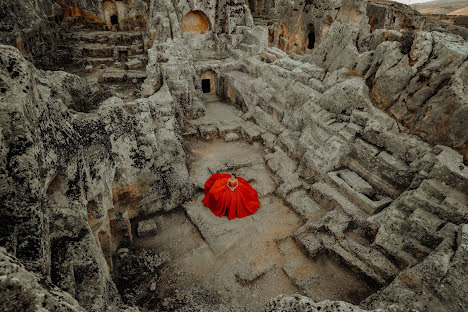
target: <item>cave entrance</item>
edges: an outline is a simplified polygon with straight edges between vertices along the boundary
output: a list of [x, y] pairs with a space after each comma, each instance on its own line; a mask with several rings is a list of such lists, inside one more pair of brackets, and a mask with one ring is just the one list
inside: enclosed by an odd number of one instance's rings
[[206, 16], [203, 12], [199, 11], [192, 11], [187, 13], [182, 20], [181, 27], [182, 31], [191, 35], [203, 34], [210, 30], [210, 25]]
[[201, 85], [203, 93], [205, 93], [216, 94], [217, 84], [217, 74], [212, 70], [206, 70], [201, 76]]
[[108, 0], [103, 2], [103, 13], [107, 29], [112, 30], [113, 26], [119, 28], [119, 12], [116, 3]]
[[315, 45], [315, 32], [313, 24], [309, 24], [308, 29], [308, 49], [313, 49]]
[[119, 25], [118, 16], [114, 15], [113, 15], [110, 17], [111, 25], [117, 25], [117, 26]]
[[203, 93], [210, 93], [211, 91], [211, 80], [209, 79], [202, 79], [202, 89]]

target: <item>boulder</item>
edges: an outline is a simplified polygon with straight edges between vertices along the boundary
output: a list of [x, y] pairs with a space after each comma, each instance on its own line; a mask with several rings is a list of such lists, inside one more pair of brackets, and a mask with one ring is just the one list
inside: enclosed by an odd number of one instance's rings
[[153, 219], [149, 219], [151, 220], [146, 220], [138, 222], [137, 231], [138, 236], [142, 238], [151, 236], [157, 233], [158, 229], [157, 222]]

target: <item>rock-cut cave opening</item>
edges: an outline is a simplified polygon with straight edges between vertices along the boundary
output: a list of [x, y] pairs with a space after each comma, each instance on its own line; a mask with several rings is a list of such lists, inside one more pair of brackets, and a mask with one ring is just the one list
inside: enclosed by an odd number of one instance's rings
[[204, 34], [210, 29], [210, 25], [206, 16], [203, 12], [199, 11], [191, 11], [186, 14], [182, 20], [181, 24], [181, 28], [183, 32], [193, 35], [200, 34]]
[[112, 15], [110, 18], [112, 26], [113, 25], [117, 25], [118, 27], [119, 23], [118, 17], [117, 15]]
[[313, 49], [315, 45], [315, 33], [314, 26], [311, 24], [309, 24], [308, 31], [308, 49]]
[[202, 79], [202, 89], [203, 93], [210, 93], [211, 91], [211, 80], [209, 79]]

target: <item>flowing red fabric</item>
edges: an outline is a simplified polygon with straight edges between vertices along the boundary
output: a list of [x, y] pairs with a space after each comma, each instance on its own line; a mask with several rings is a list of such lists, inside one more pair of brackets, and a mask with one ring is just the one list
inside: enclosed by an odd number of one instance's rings
[[236, 218], [242, 218], [250, 215], [256, 212], [260, 204], [257, 193], [253, 187], [244, 179], [240, 177], [237, 178], [238, 182], [238, 186], [233, 190], [227, 187], [227, 183], [231, 176], [230, 174], [226, 174], [214, 173], [206, 182], [204, 188], [205, 196], [202, 203], [210, 209], [216, 216], [220, 217], [227, 216], [229, 220]]

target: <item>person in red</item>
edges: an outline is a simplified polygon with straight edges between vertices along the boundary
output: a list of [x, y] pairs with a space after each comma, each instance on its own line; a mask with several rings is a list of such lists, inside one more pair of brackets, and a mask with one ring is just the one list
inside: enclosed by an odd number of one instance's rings
[[220, 217], [227, 216], [229, 220], [236, 218], [242, 218], [250, 215], [256, 212], [260, 204], [256, 190], [244, 179], [240, 177], [237, 177], [237, 173], [229, 174], [225, 174], [215, 173], [207, 180], [204, 186], [205, 197], [201, 202], [212, 211], [216, 216]]

